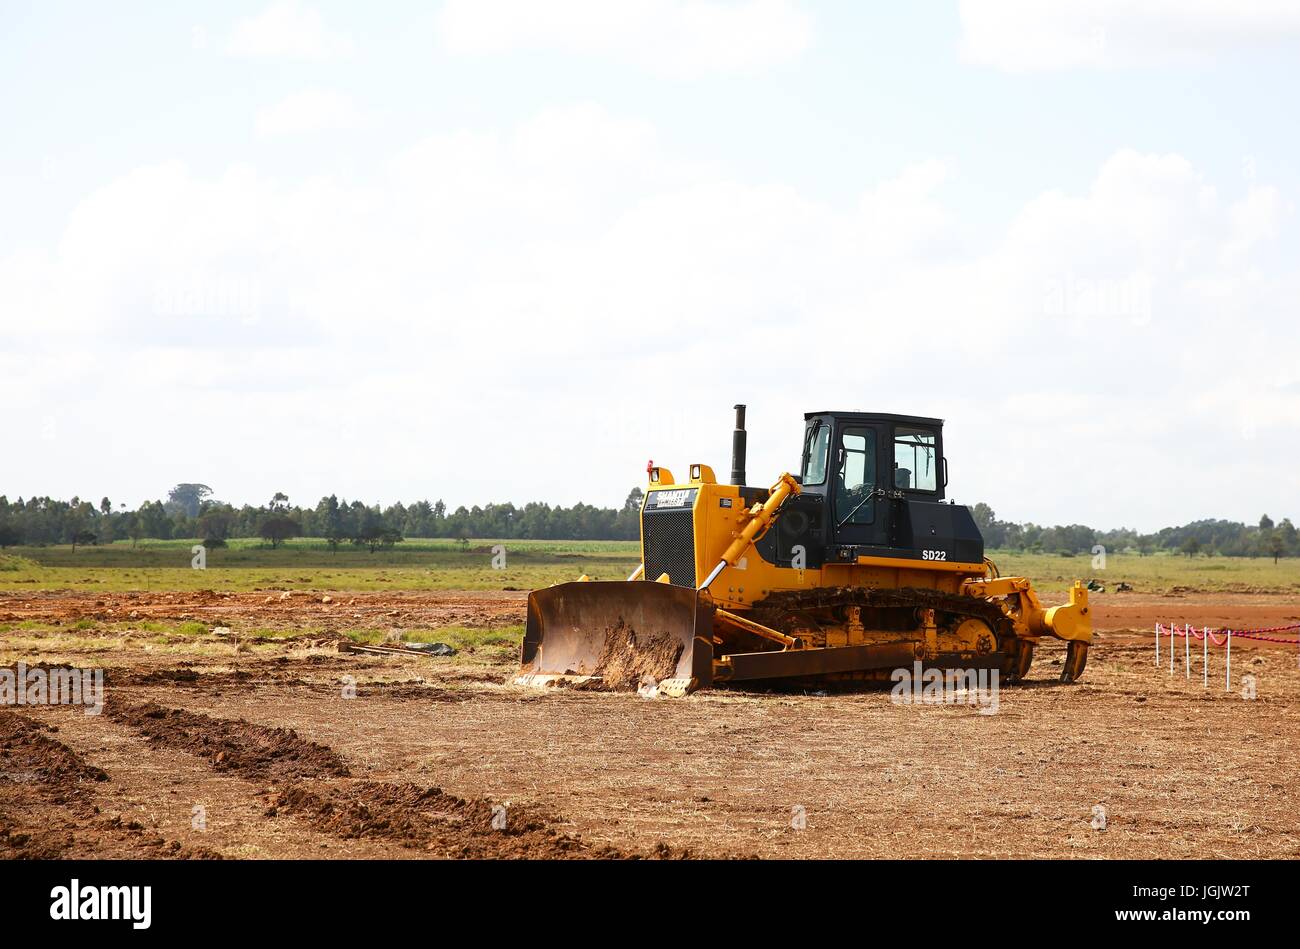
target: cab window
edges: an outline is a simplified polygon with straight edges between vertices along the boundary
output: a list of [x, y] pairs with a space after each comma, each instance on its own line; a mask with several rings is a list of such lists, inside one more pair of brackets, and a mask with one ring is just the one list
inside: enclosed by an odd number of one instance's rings
[[894, 447], [894, 487], [903, 490], [933, 491], [937, 490], [939, 460], [937, 456], [936, 434], [933, 430], [900, 426], [895, 430]]
[[871, 524], [874, 519], [874, 490], [876, 486], [876, 458], [874, 433], [870, 429], [850, 427], [843, 429], [840, 442], [840, 465], [836, 484], [837, 524]]
[[801, 483], [805, 485], [819, 485], [825, 482], [830, 433], [830, 426], [820, 421], [815, 421], [808, 431], [806, 437]]

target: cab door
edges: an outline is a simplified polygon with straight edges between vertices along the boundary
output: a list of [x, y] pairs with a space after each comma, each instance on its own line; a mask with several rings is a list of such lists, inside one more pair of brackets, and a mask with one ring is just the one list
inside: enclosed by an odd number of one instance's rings
[[868, 423], [845, 422], [837, 426], [833, 458], [835, 470], [831, 485], [833, 521], [835, 543], [879, 546], [885, 543], [887, 531], [885, 500], [878, 496], [884, 465], [882, 457], [884, 431], [882, 426]]

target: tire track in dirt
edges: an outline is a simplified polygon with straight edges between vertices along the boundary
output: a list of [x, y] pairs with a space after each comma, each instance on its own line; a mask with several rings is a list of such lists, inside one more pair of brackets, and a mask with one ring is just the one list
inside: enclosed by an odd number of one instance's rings
[[116, 701], [106, 704], [104, 716], [139, 733], [152, 747], [183, 751], [200, 759], [213, 771], [235, 773], [248, 780], [266, 780], [282, 785], [271, 790], [264, 816], [271, 819], [285, 813], [300, 818], [314, 829], [344, 840], [383, 840], [441, 858], [585, 858], [689, 858], [692, 854], [660, 844], [649, 855], [596, 845], [555, 829], [562, 821], [537, 806], [507, 807], [503, 827], [493, 827], [498, 805], [484, 797], [460, 798], [435, 787], [371, 781], [351, 781], [348, 766], [331, 748], [300, 737], [293, 729], [267, 727], [239, 719], [223, 719], [148, 702], [133, 704]]
[[270, 790], [246, 780], [238, 770], [217, 771], [207, 759], [145, 739], [132, 727], [97, 716], [85, 716], [60, 708], [44, 708], [31, 713], [45, 722], [57, 725], [59, 738], [88, 762], [107, 771], [112, 780], [96, 785], [97, 803], [105, 817], [120, 827], [140, 826], [145, 833], [178, 841], [187, 851], [201, 851], [227, 858], [314, 858], [329, 857], [401, 859], [418, 855], [388, 840], [341, 841], [334, 834], [316, 829], [289, 814], [277, 819], [266, 814]]
[[104, 713], [110, 720], [132, 727], [147, 740], [160, 746], [179, 749], [205, 759], [215, 771], [237, 771], [247, 778], [282, 782], [315, 777], [348, 777], [351, 773], [341, 758], [327, 747], [301, 738], [293, 729], [275, 728], [253, 724], [241, 719], [218, 719], [181, 709], [165, 707], [151, 701], [136, 705], [114, 701], [106, 704]]
[[[534, 807], [496, 805], [483, 798], [464, 799], [444, 792], [437, 787], [362, 781], [345, 786], [322, 787], [296, 783], [273, 795], [271, 813], [295, 813], [345, 839], [373, 837], [390, 840], [438, 858], [503, 859], [630, 859], [644, 855], [606, 846], [594, 846], [577, 837], [555, 830], [556, 819]], [[656, 858], [690, 858], [689, 851], [675, 851], [662, 844], [650, 856]], [[492, 826], [495, 817], [503, 821], [499, 827]]]
[[216, 855], [203, 848], [190, 848], [150, 833], [139, 822], [103, 817], [101, 789], [111, 782], [108, 772], [87, 762], [83, 756], [63, 742], [51, 737], [59, 729], [11, 711], [0, 709], [0, 857], [14, 859], [50, 859], [64, 857], [210, 857]]

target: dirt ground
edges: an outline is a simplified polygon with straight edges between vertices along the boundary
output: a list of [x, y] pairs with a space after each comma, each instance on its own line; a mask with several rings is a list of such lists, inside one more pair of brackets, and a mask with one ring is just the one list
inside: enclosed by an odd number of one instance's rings
[[244, 593], [202, 590], [182, 592], [89, 593], [72, 591], [34, 592], [22, 594], [0, 593], [0, 622], [32, 620], [46, 622], [88, 619], [112, 622], [159, 620], [195, 620], [217, 625], [238, 626], [241, 620], [246, 625], [269, 629], [296, 627], [330, 630], [379, 626], [429, 628], [450, 625], [486, 627], [524, 623], [528, 593], [459, 591], [363, 593], [286, 591]]
[[[105, 669], [107, 704], [97, 716], [78, 708], [24, 705], [0, 708], [0, 856], [289, 857], [1300, 857], [1300, 666], [1295, 648], [1234, 641], [1232, 691], [1225, 691], [1222, 650], [1212, 649], [1209, 687], [1202, 687], [1199, 642], [1188, 679], [1181, 649], [1174, 674], [1154, 663], [1151, 628], [1155, 621], [1267, 627], [1300, 621], [1300, 596], [1185, 593], [1104, 595], [1093, 598], [1097, 637], [1081, 684], [1056, 685], [1063, 649], [1043, 643], [1026, 684], [1001, 689], [995, 715], [967, 705], [897, 705], [881, 690], [827, 694], [718, 690], [676, 699], [565, 690], [538, 691], [507, 684], [514, 665], [500, 648], [442, 657], [340, 653], [319, 630], [516, 625], [523, 622], [523, 593], [112, 594], [32, 593], [0, 595], [0, 621], [101, 622], [74, 634], [35, 632], [18, 646], [0, 633], [0, 665], [42, 662]], [[312, 634], [246, 647], [206, 636], [189, 652], [128, 628], [143, 619], [194, 619], [214, 626], [311, 629]], [[1242, 697], [1251, 675], [1256, 697]]]

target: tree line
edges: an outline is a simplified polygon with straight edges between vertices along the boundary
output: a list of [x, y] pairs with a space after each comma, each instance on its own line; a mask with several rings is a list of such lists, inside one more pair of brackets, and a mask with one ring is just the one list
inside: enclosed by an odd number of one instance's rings
[[233, 538], [259, 538], [274, 547], [295, 536], [324, 538], [332, 547], [347, 542], [374, 550], [401, 542], [405, 538], [511, 538], [559, 540], [638, 539], [642, 489], [633, 488], [621, 509], [603, 508], [580, 503], [568, 508], [535, 502], [518, 507], [509, 503], [448, 509], [442, 500], [380, 506], [325, 495], [313, 507], [294, 505], [279, 491], [266, 504], [235, 506], [212, 498], [212, 489], [202, 484], [179, 484], [169, 492], [167, 500], [145, 501], [132, 511], [104, 496], [98, 504], [75, 497], [68, 501], [39, 496], [13, 501], [0, 495], [0, 548], [23, 545], [39, 546], [55, 544], [92, 545], [128, 540], [198, 538], [210, 547], [220, 547]]
[[[633, 488], [621, 508], [602, 508], [580, 503], [568, 508], [535, 502], [518, 507], [510, 503], [449, 509], [441, 500], [382, 506], [324, 496], [312, 507], [294, 505], [279, 491], [265, 505], [237, 507], [214, 499], [208, 485], [189, 483], [176, 485], [165, 500], [146, 501], [132, 511], [103, 497], [98, 504], [75, 497], [68, 502], [40, 496], [12, 501], [0, 495], [0, 546], [67, 544], [90, 545], [126, 540], [197, 538], [215, 548], [234, 538], [260, 538], [273, 547], [294, 536], [321, 537], [333, 546], [347, 542], [374, 550], [412, 538], [482, 538], [558, 540], [638, 539], [642, 489]], [[1079, 524], [1048, 526], [999, 520], [989, 504], [977, 503], [971, 510], [988, 548], [1063, 554], [1089, 553], [1099, 544], [1112, 552], [1132, 551], [1145, 555], [1157, 552], [1274, 558], [1300, 556], [1300, 533], [1287, 517], [1277, 524], [1265, 514], [1256, 525], [1210, 518], [1145, 534], [1126, 528], [1100, 530]]]
[[1127, 528], [1100, 530], [1078, 524], [1047, 527], [1034, 524], [1000, 521], [988, 504], [978, 503], [971, 510], [988, 547], [1024, 551], [1066, 554], [1091, 552], [1098, 545], [1111, 552], [1133, 551], [1145, 556], [1158, 551], [1178, 553], [1190, 557], [1201, 553], [1237, 557], [1267, 557], [1274, 558], [1300, 556], [1300, 533], [1288, 517], [1277, 524], [1266, 514], [1254, 525], [1219, 519], [1204, 519], [1146, 534]]

